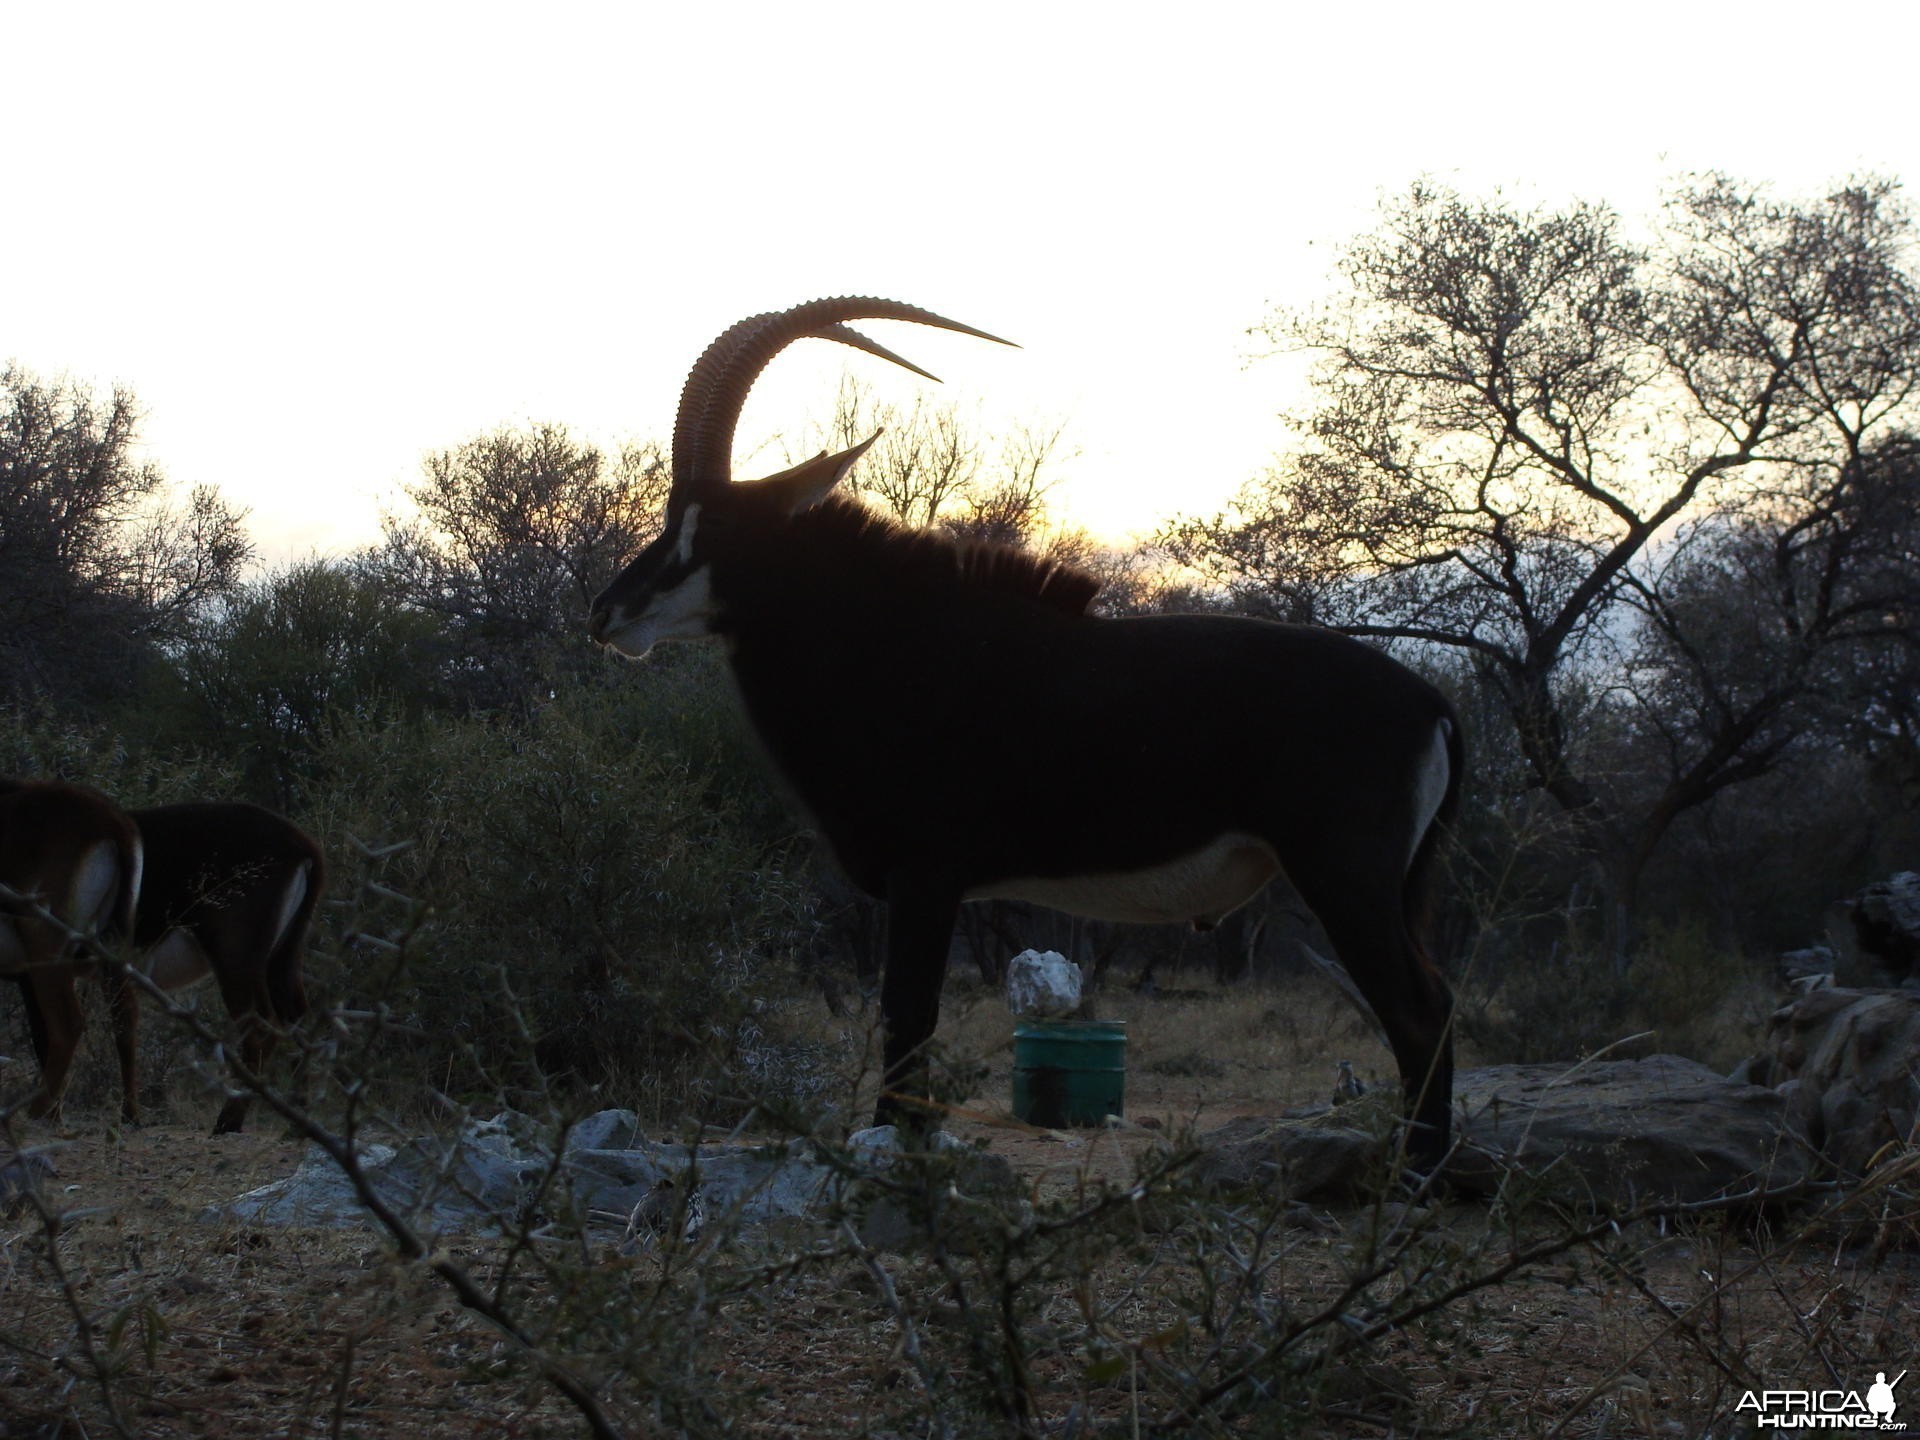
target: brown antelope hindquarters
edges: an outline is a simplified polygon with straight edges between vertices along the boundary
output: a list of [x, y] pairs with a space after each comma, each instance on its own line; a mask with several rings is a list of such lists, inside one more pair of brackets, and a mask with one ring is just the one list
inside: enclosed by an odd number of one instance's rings
[[0, 779], [0, 934], [0, 974], [19, 983], [40, 1079], [28, 1107], [35, 1118], [56, 1118], [84, 1023], [75, 980], [99, 964], [98, 944], [127, 938], [142, 871], [142, 849], [137, 829], [127, 815], [98, 792], [58, 782]]

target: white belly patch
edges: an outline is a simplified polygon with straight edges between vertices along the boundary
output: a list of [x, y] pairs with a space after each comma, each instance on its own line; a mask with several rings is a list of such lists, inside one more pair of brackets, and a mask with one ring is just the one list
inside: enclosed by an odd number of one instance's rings
[[211, 962], [205, 951], [190, 932], [181, 928], [174, 928], [166, 933], [140, 960], [140, 967], [157, 986], [170, 991], [196, 983], [211, 973]]
[[1282, 870], [1277, 856], [1265, 842], [1246, 834], [1230, 833], [1221, 836], [1191, 854], [1157, 865], [1115, 873], [1057, 877], [1012, 879], [969, 892], [968, 899], [1005, 898], [1041, 904], [1087, 918], [1138, 923], [1188, 922], [1209, 927], [1256, 895]]

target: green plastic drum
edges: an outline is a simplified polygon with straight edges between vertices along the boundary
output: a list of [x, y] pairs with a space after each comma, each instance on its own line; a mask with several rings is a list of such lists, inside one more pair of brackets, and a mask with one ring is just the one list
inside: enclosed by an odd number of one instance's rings
[[1100, 1125], [1107, 1116], [1123, 1115], [1125, 1079], [1125, 1021], [1030, 1020], [1018, 1023], [1015, 1034], [1013, 1081], [1013, 1112], [1021, 1121], [1051, 1128]]

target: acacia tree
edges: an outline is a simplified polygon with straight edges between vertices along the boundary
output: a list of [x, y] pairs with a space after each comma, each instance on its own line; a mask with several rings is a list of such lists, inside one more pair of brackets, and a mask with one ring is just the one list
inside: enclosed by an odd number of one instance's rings
[[1838, 465], [1782, 466], [1775, 486], [1762, 483], [1709, 514], [1690, 520], [1623, 596], [1638, 616], [1613, 672], [1640, 766], [1622, 771], [1636, 786], [1620, 869], [1630, 888], [1676, 817], [1730, 785], [1766, 774], [1797, 748], [1838, 738], [1876, 749], [1911, 736], [1914, 702], [1910, 683], [1920, 650], [1920, 480], [1912, 437], [1894, 433]]
[[[1167, 547], [1258, 610], [1464, 655], [1497, 697], [1531, 782], [1577, 818], [1623, 908], [1630, 908], [1639, 872], [1677, 814], [1777, 764], [1831, 679], [1833, 646], [1869, 640], [1862, 589], [1890, 511], [1870, 500], [1876, 441], [1910, 419], [1920, 371], [1920, 289], [1911, 266], [1912, 221], [1889, 182], [1861, 180], [1804, 203], [1710, 174], [1674, 191], [1648, 244], [1630, 241], [1617, 215], [1598, 205], [1526, 212], [1422, 183], [1385, 207], [1380, 229], [1351, 243], [1339, 266], [1347, 291], [1318, 310], [1277, 314], [1265, 330], [1275, 340], [1320, 351], [1316, 408], [1296, 419], [1306, 442], [1217, 517], [1169, 526]], [[1622, 784], [1603, 762], [1579, 706], [1612, 707], [1667, 747], [1661, 776]], [[1769, 660], [1731, 639], [1703, 597], [1727, 566], [1770, 587]], [[1741, 669], [1766, 669], [1769, 684], [1742, 683]]]
[[611, 457], [557, 425], [537, 425], [523, 429], [504, 429], [426, 458], [422, 481], [405, 489], [416, 513], [384, 517], [385, 544], [366, 560], [369, 571], [407, 604], [443, 619], [465, 659], [466, 687], [477, 703], [517, 705], [544, 691], [555, 670], [586, 662], [583, 622], [591, 598], [650, 536], [663, 506], [670, 472], [656, 445], [630, 444]]
[[157, 466], [138, 457], [138, 408], [131, 392], [116, 388], [104, 403], [77, 382], [48, 383], [11, 365], [0, 374], [0, 697], [19, 703], [39, 696], [95, 704], [124, 691], [129, 667], [182, 636], [197, 615], [232, 590], [252, 553], [240, 514], [209, 488], [195, 488], [182, 506], [167, 503], [167, 481]]

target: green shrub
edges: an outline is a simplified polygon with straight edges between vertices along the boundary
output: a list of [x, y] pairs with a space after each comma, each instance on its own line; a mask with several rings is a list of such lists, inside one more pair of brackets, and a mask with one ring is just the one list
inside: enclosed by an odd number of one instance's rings
[[1757, 1049], [1763, 1022], [1773, 1002], [1769, 976], [1736, 950], [1714, 942], [1704, 920], [1696, 919], [1650, 925], [1631, 962], [1627, 974], [1636, 1028], [1654, 1031], [1652, 1046], [1660, 1052], [1682, 1054], [1726, 1071]]
[[71, 721], [48, 714], [0, 706], [0, 776], [64, 780], [94, 786], [128, 808], [191, 799], [240, 797], [243, 783], [237, 767], [229, 759], [197, 749], [168, 751], [148, 747], [122, 730], [97, 723]]
[[1633, 1033], [1629, 977], [1604, 954], [1583, 945], [1555, 945], [1539, 956], [1515, 959], [1498, 967], [1481, 964], [1460, 994], [1458, 1025], [1480, 1054], [1490, 1063], [1531, 1063], [1578, 1059]]
[[622, 1087], [621, 1102], [655, 1111], [687, 1103], [705, 1079], [702, 1056], [732, 1053], [751, 983], [767, 979], [799, 925], [799, 887], [788, 877], [786, 836], [746, 823], [755, 783], [711, 762], [729, 743], [717, 731], [716, 711], [685, 678], [666, 674], [662, 683], [586, 689], [558, 698], [523, 727], [483, 718], [433, 718], [407, 723], [342, 721], [327, 740], [311, 818], [335, 854], [405, 842], [386, 862], [381, 882], [423, 906], [398, 975], [354, 936], [347, 936], [331, 983], [345, 999], [384, 1001], [420, 1038], [401, 1052], [438, 1085], [512, 1092], [558, 1074]]
[[[1714, 943], [1701, 921], [1650, 925], [1624, 967], [1597, 946], [1578, 942], [1555, 945], [1534, 960], [1515, 958], [1476, 973], [1476, 982], [1498, 973], [1493, 985], [1472, 984], [1462, 989], [1462, 1029], [1488, 1061], [1520, 1063], [1570, 1061], [1608, 1047], [1616, 1059], [1656, 1053], [1681, 1054], [1725, 1070], [1755, 1048], [1767, 993], [1753, 965], [1736, 951]], [[1629, 1045], [1615, 1046], [1626, 1037], [1639, 1037]]]

